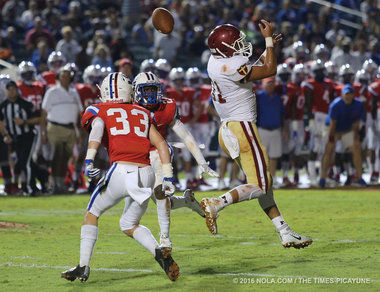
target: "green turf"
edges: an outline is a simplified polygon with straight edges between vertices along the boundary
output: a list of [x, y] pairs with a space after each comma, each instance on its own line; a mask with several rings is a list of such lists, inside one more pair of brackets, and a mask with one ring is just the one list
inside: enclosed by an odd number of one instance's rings
[[[320, 289], [331, 291], [380, 291], [380, 285], [380, 227], [380, 191], [338, 191], [282, 190], [276, 192], [276, 200], [286, 220], [295, 231], [312, 237], [315, 241], [311, 246], [302, 250], [286, 249], [282, 247], [272, 224], [259, 207], [255, 200], [231, 206], [222, 211], [218, 220], [219, 236], [212, 236], [208, 231], [203, 218], [185, 208], [172, 211], [171, 236], [174, 248], [173, 257], [180, 266], [181, 274], [177, 282], [171, 282], [162, 271], [149, 252], [119, 231], [119, 219], [123, 205], [117, 205], [102, 216], [99, 223], [100, 232], [91, 264], [92, 271], [88, 283], [70, 282], [60, 278], [60, 272], [78, 263], [80, 228], [88, 196], [67, 196], [28, 198], [0, 197], [0, 220], [29, 224], [29, 229], [0, 229], [0, 291], [64, 291], [89, 290], [93, 291], [162, 290], [191, 291], [249, 291], [263, 289], [270, 291], [313, 291]], [[368, 278], [372, 281], [368, 284], [319, 284], [312, 277]], [[151, 202], [141, 223], [150, 228], [154, 235], [158, 235], [158, 226], [154, 204]], [[96, 270], [97, 268], [116, 269], [133, 269], [149, 271], [128, 272]], [[278, 281], [298, 281], [291, 284], [271, 283]], [[211, 193], [195, 193], [198, 199]], [[312, 283], [300, 284], [301, 279], [288, 276], [302, 276], [303, 281]], [[271, 282], [258, 285], [257, 281]], [[254, 279], [255, 283], [245, 283]], [[235, 277], [239, 283], [234, 283]]]

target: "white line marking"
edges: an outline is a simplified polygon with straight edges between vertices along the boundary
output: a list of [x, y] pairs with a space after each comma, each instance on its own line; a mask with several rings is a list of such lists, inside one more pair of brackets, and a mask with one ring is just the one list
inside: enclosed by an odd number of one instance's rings
[[[206, 274], [202, 274], [195, 272], [180, 272], [183, 274], [196, 275], [209, 276], [207, 275], [214, 276], [250, 276], [261, 277], [284, 278], [343, 278], [345, 277], [331, 276], [323, 276], [289, 275], [277, 275], [271, 274], [249, 273], [224, 273]], [[66, 266], [51, 266], [47, 265], [27, 264], [17, 264], [10, 262], [0, 264], [0, 266], [16, 267], [31, 268], [38, 268], [61, 269], [68, 269], [72, 267]], [[101, 271], [124, 272], [138, 272], [153, 273], [153, 270], [141, 269], [130, 269], [108, 268], [91, 268], [91, 270], [96, 271]], [[370, 279], [371, 282], [380, 282], [380, 280], [376, 279]]]

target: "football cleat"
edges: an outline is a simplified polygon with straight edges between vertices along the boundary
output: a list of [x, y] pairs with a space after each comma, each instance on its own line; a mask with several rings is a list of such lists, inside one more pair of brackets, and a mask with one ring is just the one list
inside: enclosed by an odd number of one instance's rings
[[68, 270], [61, 273], [61, 277], [66, 279], [70, 281], [73, 281], [78, 278], [81, 282], [84, 282], [88, 280], [90, 272], [90, 267], [88, 266], [84, 266], [80, 267], [79, 265], [77, 266], [72, 268]]
[[199, 203], [194, 196], [191, 189], [186, 189], [184, 193], [185, 202], [186, 206], [192, 210], [193, 211], [199, 214], [200, 216], [205, 217], [205, 214], [201, 207]]
[[171, 249], [163, 247], [159, 247], [155, 249], [155, 260], [159, 263], [161, 267], [165, 272], [171, 281], [175, 281], [178, 279], [179, 275], [179, 268], [178, 266], [171, 256]]
[[218, 190], [223, 190], [227, 189], [227, 187], [224, 181], [224, 179], [221, 179], [218, 183]]
[[160, 246], [158, 247], [163, 248], [167, 248], [171, 250], [172, 248], [172, 243], [169, 236], [165, 234], [161, 234], [160, 232]]
[[203, 198], [201, 201], [200, 205], [205, 214], [206, 220], [206, 224], [209, 230], [212, 234], [217, 234], [217, 225], [216, 220], [218, 217], [218, 209], [215, 203], [215, 200], [219, 200], [216, 198]]
[[311, 238], [309, 237], [303, 236], [298, 234], [291, 229], [288, 225], [285, 225], [280, 227], [277, 231], [281, 240], [282, 244], [285, 248], [293, 247], [297, 249], [303, 248], [308, 246], [313, 242]]

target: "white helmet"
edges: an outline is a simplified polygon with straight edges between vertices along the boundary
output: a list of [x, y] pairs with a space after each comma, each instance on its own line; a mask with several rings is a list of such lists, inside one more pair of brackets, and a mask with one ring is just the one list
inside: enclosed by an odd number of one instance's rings
[[325, 68], [328, 74], [338, 74], [338, 70], [336, 65], [331, 61], [327, 61], [324, 65]]
[[49, 56], [47, 61], [50, 72], [51, 71], [55, 73], [57, 73], [60, 68], [66, 63], [66, 60], [64, 56], [61, 51], [53, 51]]
[[100, 98], [101, 102], [116, 103], [133, 103], [133, 94], [132, 83], [129, 78], [119, 71], [115, 73], [111, 73], [106, 76], [101, 84], [100, 89], [101, 96]]
[[172, 67], [166, 59], [158, 59], [155, 63], [155, 68], [157, 76], [162, 79], [166, 79]]
[[155, 67], [155, 63], [153, 59], [146, 59], [141, 63], [140, 68], [140, 72], [147, 72], [152, 71], [150, 72], [154, 71]]
[[378, 69], [378, 65], [371, 59], [364, 61], [362, 68], [363, 69], [368, 73], [369, 73], [370, 77], [370, 78], [374, 78], [376, 74]]
[[172, 82], [179, 79], [185, 79], [185, 73], [182, 67], [178, 67], [176, 68], [172, 68], [169, 74], [169, 80]]
[[299, 84], [304, 80], [306, 79], [307, 75], [307, 71], [305, 66], [301, 63], [295, 65], [292, 71], [292, 81], [298, 84]]
[[350, 65], [351, 64], [345, 64], [341, 66], [339, 70], [339, 76], [348, 75], [354, 75], [354, 72]]
[[324, 65], [320, 59], [316, 60], [315, 60], [311, 63], [310, 68], [311, 74], [313, 78], [316, 78], [317, 74], [319, 76], [323, 76], [320, 74], [324, 74], [325, 69]]
[[277, 66], [277, 76], [280, 81], [284, 83], [286, 83], [288, 82], [291, 75], [291, 70], [287, 63], [282, 63]]
[[305, 46], [302, 41], [297, 41], [293, 43], [292, 48], [292, 55], [297, 61], [302, 60], [304, 60], [309, 53], [309, 51]]
[[202, 74], [200, 70], [196, 67], [192, 67], [187, 70], [185, 75], [187, 83], [188, 86], [198, 88], [202, 85]]
[[[140, 105], [147, 108], [152, 108], [161, 102], [163, 93], [162, 92], [162, 86], [159, 79], [156, 75], [151, 72], [140, 72], [135, 78], [133, 82], [134, 100]], [[148, 87], [150, 90], [146, 90]]]
[[101, 67], [101, 71], [102, 79], [103, 79], [111, 73], [112, 73], [112, 68], [110, 67]]
[[91, 65], [87, 67], [86, 67], [84, 71], [83, 77], [84, 83], [91, 85], [95, 85], [100, 84], [103, 78], [100, 65]]
[[36, 73], [37, 71], [35, 66], [32, 62], [28, 61], [22, 61], [18, 66], [21, 79], [23, 83], [28, 84], [30, 85], [32, 82], [36, 80]]
[[360, 69], [362, 70], [357, 71], [355, 75], [355, 82], [358, 83], [364, 84], [368, 84], [368, 81], [369, 83], [371, 77], [370, 76], [368, 72], [367, 73], [364, 69]]
[[320, 60], [324, 61], [328, 60], [330, 54], [328, 49], [325, 45], [321, 43], [321, 44], [316, 45], [313, 51], [314, 58], [317, 59], [322, 59]]
[[0, 74], [0, 103], [7, 99], [6, 88], [7, 83], [11, 81], [13, 81], [12, 80], [8, 74]]

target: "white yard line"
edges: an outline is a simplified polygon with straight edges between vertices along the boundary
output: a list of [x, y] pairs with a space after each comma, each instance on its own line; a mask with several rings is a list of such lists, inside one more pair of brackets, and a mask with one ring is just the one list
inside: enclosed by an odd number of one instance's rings
[[[249, 273], [224, 273], [206, 274], [202, 274], [195, 272], [180, 272], [183, 274], [196, 275], [209, 276], [207, 275], [214, 276], [248, 276], [259, 277], [282, 278], [345, 278], [347, 277], [329, 276], [321, 276], [299, 275], [281, 275], [271, 274]], [[54, 266], [44, 265], [15, 263], [11, 262], [7, 262], [5, 263], [0, 263], [0, 266], [7, 267], [37, 268], [60, 269], [64, 270], [71, 268], [68, 266]], [[96, 271], [101, 271], [124, 272], [138, 272], [153, 273], [153, 270], [143, 269], [130, 269], [108, 268], [91, 268], [91, 270]], [[380, 282], [380, 280], [376, 279], [368, 279], [372, 282]]]

